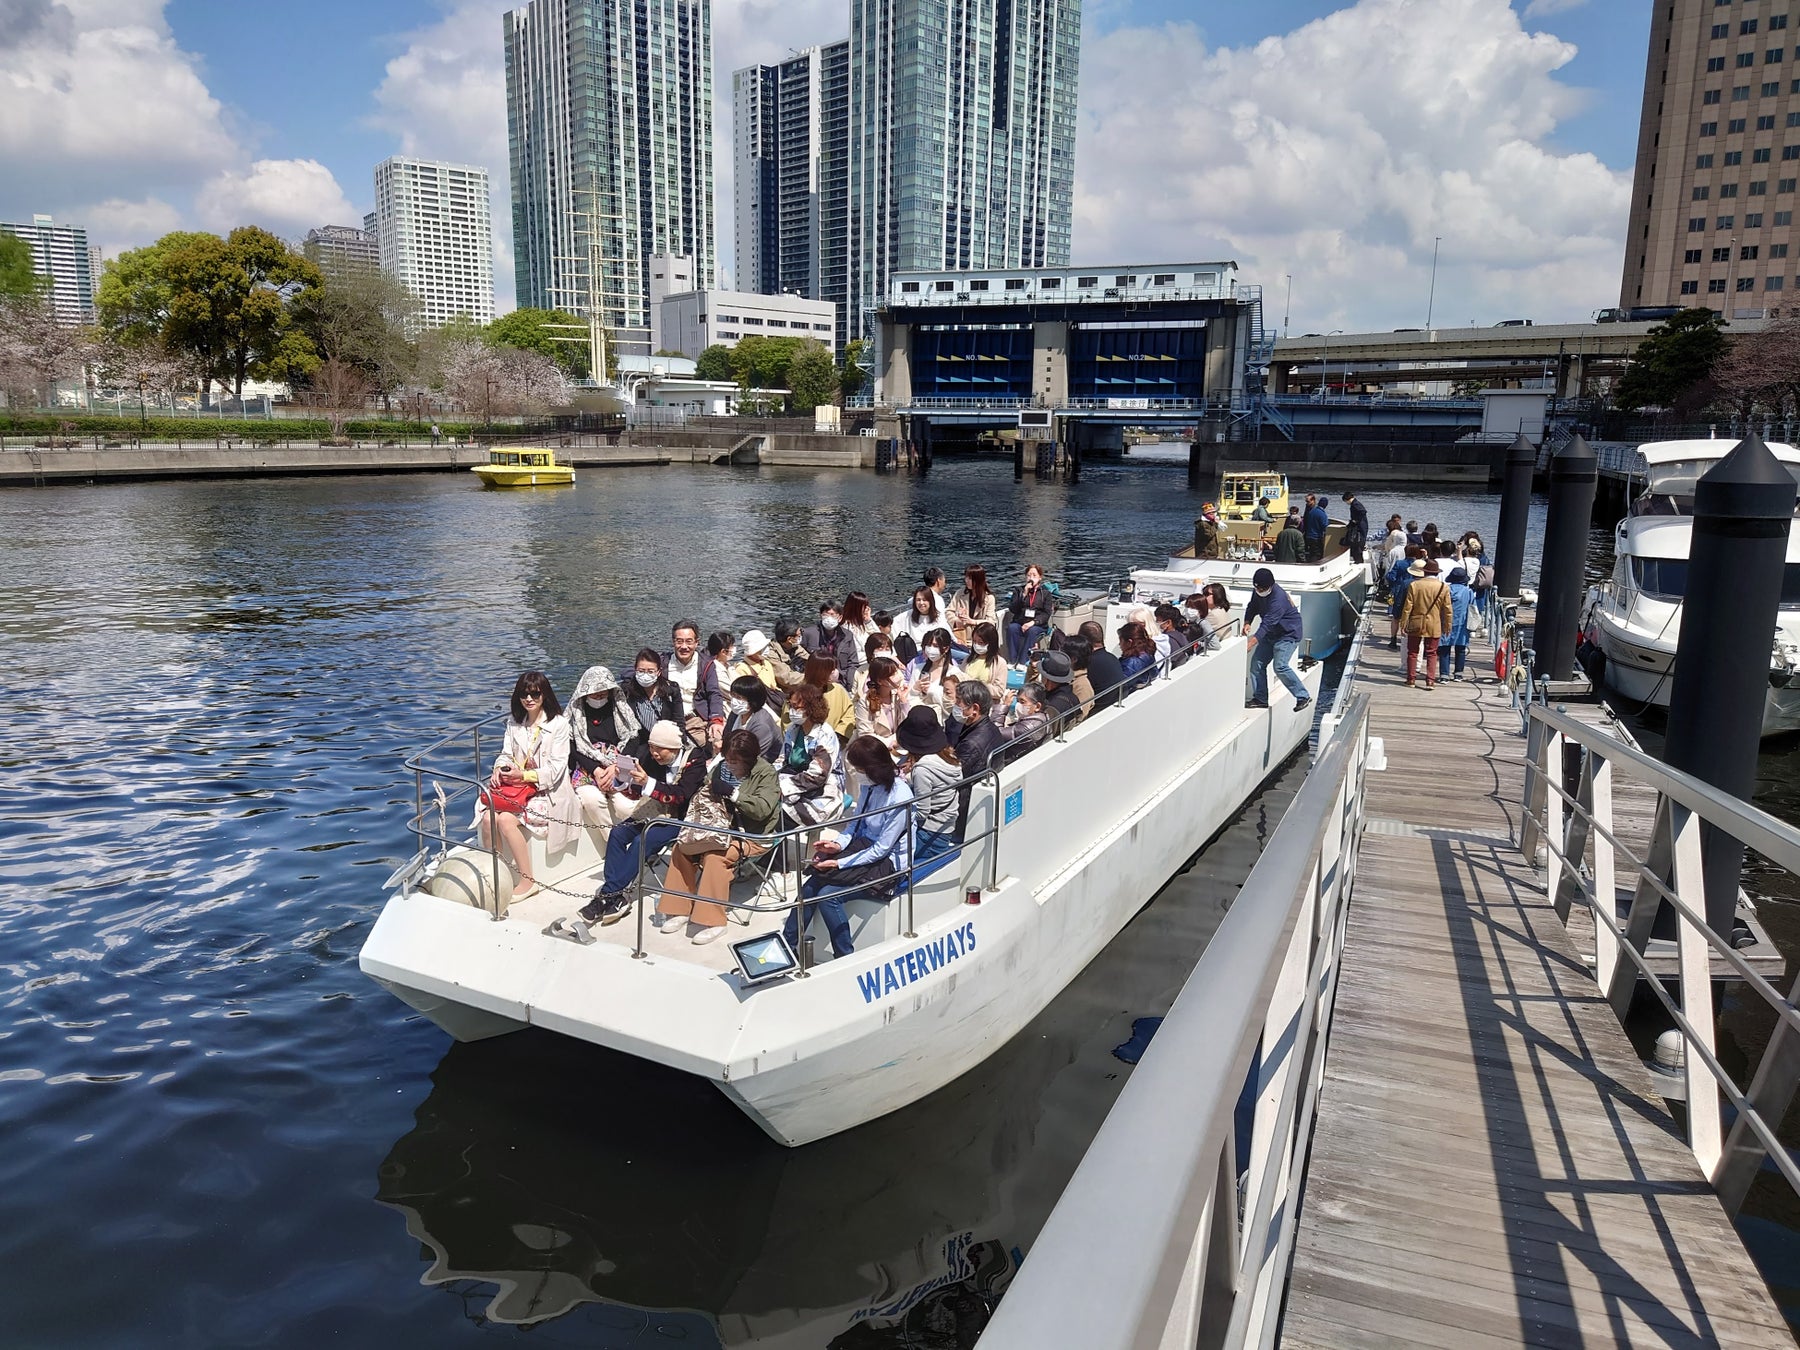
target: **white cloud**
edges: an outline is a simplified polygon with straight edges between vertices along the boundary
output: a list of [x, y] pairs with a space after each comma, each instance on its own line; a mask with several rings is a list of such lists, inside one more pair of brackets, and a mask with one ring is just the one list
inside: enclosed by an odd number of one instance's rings
[[1588, 0], [1530, 0], [1523, 12], [1523, 17], [1528, 20], [1539, 19], [1582, 7], [1586, 4]]
[[375, 90], [376, 111], [370, 123], [394, 134], [399, 153], [476, 165], [489, 171], [497, 310], [511, 310], [514, 296], [509, 169], [501, 14], [512, 5], [499, 0], [454, 0], [438, 22], [403, 36], [405, 48], [387, 63], [382, 83]]
[[286, 160], [262, 159], [251, 164], [247, 172], [224, 170], [205, 183], [195, 197], [194, 209], [199, 222], [208, 229], [223, 233], [238, 225], [254, 224], [284, 236], [294, 237], [317, 225], [330, 223], [360, 225], [361, 216], [350, 204], [330, 170], [314, 159]]
[[127, 195], [194, 178], [238, 151], [225, 127], [221, 105], [207, 90], [192, 56], [179, 48], [165, 21], [159, 0], [0, 0], [0, 210], [65, 209], [85, 196]]
[[1258, 282], [1279, 303], [1286, 273], [1294, 277], [1295, 330], [1423, 323], [1434, 237], [1442, 236], [1434, 322], [1510, 317], [1577, 318], [1616, 299], [1631, 179], [1586, 154], [1560, 153], [1547, 145], [1559, 121], [1579, 107], [1583, 94], [1553, 77], [1576, 53], [1557, 37], [1526, 33], [1506, 0], [1363, 0], [1292, 32], [1242, 49], [1209, 49], [1189, 24], [1118, 29], [1084, 44], [1076, 191], [1075, 250], [1078, 262], [1238, 259], [1243, 281]]
[[136, 247], [181, 227], [184, 216], [174, 205], [152, 196], [133, 201], [116, 198], [74, 208], [68, 213], [68, 220], [85, 224], [90, 243], [99, 246], [109, 258], [126, 249]]

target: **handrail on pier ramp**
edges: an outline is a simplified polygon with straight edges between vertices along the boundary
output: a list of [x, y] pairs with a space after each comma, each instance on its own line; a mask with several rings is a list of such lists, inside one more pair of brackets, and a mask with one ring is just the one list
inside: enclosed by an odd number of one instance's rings
[[[1352, 700], [1332, 736], [1081, 1163], [979, 1343], [982, 1350], [1270, 1343], [1293, 1227], [1298, 1181], [1311, 1122], [1362, 809], [1362, 770], [1367, 751], [1367, 699]], [[1254, 1120], [1245, 1157], [1238, 1152], [1239, 1089], [1255, 1076]]]
[[[1792, 1346], [1795, 1338], [1731, 1221], [1754, 1179], [1800, 1191], [1800, 1169], [1777, 1132], [1800, 1079], [1800, 1007], [1759, 966], [1705, 927], [1700, 863], [1703, 826], [1800, 875], [1800, 831], [1672, 770], [1574, 714], [1517, 699], [1502, 683], [1447, 682], [1431, 692], [1404, 684], [1397, 654], [1365, 638], [1315, 766], [1051, 1215], [979, 1344], [982, 1350], [1046, 1347], [1660, 1345]], [[1773, 1011], [1776, 1030], [1746, 1086], [1722, 1066], [1715, 1048], [1714, 989], [1721, 978], [1746, 986]], [[1687, 1049], [1680, 1085], [1657, 1084], [1618, 1020], [1640, 987], [1659, 998]], [[1593, 910], [1592, 936], [1576, 941], [1563, 919]], [[1676, 918], [1672, 941], [1651, 930], [1659, 908]], [[1491, 662], [1491, 646], [1478, 640], [1471, 670]]]

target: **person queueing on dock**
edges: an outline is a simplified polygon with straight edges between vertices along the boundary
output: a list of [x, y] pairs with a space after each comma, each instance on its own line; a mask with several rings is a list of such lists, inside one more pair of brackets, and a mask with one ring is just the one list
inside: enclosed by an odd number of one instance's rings
[[[1458, 681], [1463, 681], [1468, 648], [1470, 641], [1469, 619], [1474, 602], [1473, 592], [1468, 583], [1468, 571], [1460, 564], [1449, 570], [1446, 580], [1451, 597], [1451, 618], [1449, 626], [1439, 642], [1439, 675]], [[1452, 659], [1455, 668], [1451, 674]]]
[[1391, 564], [1387, 576], [1390, 597], [1388, 610], [1390, 621], [1390, 634], [1389, 649], [1399, 648], [1400, 617], [1405, 594], [1414, 576], [1410, 569], [1410, 563], [1415, 560], [1423, 560], [1424, 550], [1420, 545], [1404, 545], [1400, 557]]
[[1433, 690], [1439, 674], [1438, 652], [1439, 640], [1450, 630], [1453, 618], [1450, 588], [1439, 575], [1436, 561], [1414, 557], [1408, 568], [1411, 579], [1407, 586], [1399, 617], [1400, 627], [1407, 636], [1406, 686], [1415, 687], [1420, 654], [1424, 654], [1425, 690]]
[[1342, 501], [1349, 507], [1350, 521], [1343, 537], [1353, 563], [1361, 565], [1365, 562], [1364, 551], [1369, 536], [1369, 520], [1367, 508], [1352, 490], [1342, 493]]
[[1243, 624], [1246, 634], [1253, 633], [1251, 656], [1251, 698], [1245, 703], [1248, 708], [1268, 708], [1268, 674], [1271, 661], [1275, 664], [1277, 676], [1296, 699], [1295, 712], [1306, 710], [1312, 700], [1300, 676], [1292, 669], [1291, 660], [1301, 641], [1303, 630], [1300, 614], [1285, 590], [1276, 583], [1272, 571], [1265, 567], [1257, 570], [1253, 578], [1254, 595], [1244, 609]]

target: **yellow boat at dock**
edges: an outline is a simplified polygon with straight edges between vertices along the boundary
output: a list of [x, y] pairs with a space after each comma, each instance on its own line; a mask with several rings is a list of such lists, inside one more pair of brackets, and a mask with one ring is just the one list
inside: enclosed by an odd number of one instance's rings
[[489, 463], [473, 466], [471, 471], [479, 477], [485, 486], [499, 488], [557, 486], [571, 485], [576, 481], [573, 466], [558, 463], [553, 449], [546, 447], [495, 447], [489, 450]]

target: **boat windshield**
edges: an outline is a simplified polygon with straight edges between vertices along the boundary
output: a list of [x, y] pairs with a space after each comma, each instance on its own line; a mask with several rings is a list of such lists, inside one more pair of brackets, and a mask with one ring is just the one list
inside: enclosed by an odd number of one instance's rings
[[[1631, 559], [1633, 581], [1642, 592], [1658, 599], [1678, 600], [1684, 597], [1689, 563], [1686, 559], [1639, 557]], [[1780, 603], [1784, 606], [1800, 606], [1800, 562], [1786, 564]]]

